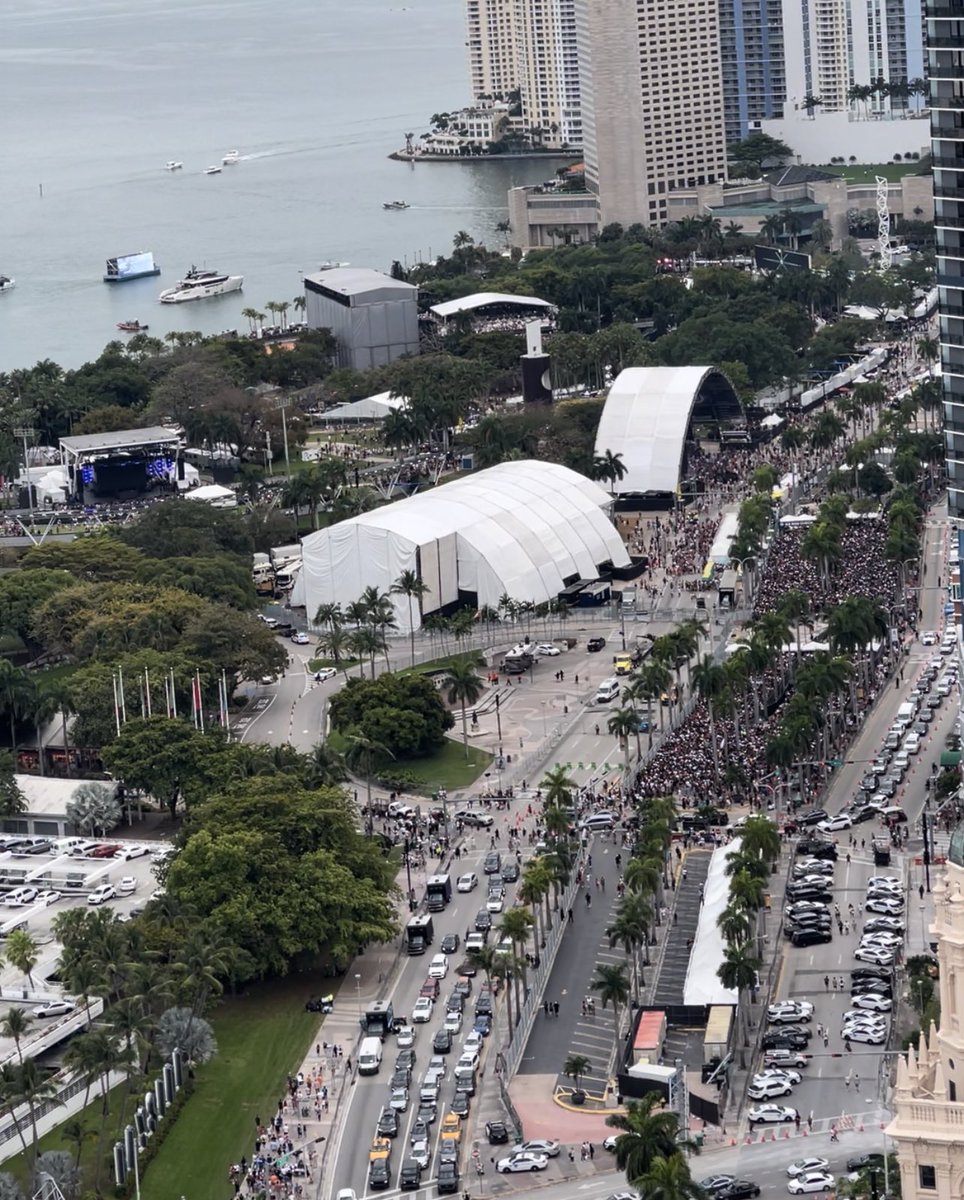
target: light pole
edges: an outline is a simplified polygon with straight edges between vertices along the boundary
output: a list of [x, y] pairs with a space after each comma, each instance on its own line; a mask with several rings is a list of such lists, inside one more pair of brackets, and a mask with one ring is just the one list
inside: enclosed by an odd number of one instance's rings
[[33, 521], [34, 513], [33, 492], [29, 472], [28, 443], [28, 438], [33, 438], [36, 432], [32, 427], [24, 426], [14, 427], [14, 435], [22, 440], [23, 445], [24, 471], [27, 483], [28, 501], [31, 525]]
[[354, 979], [355, 977], [356, 1000], [357, 998], [358, 1014], [360, 1019], [362, 1014], [360, 995], [360, 983], [361, 977], [360, 973], [356, 973]]
[[283, 398], [277, 402], [276, 408], [280, 411], [282, 420], [286, 477], [290, 482], [290, 467], [289, 450], [286, 421], [286, 409], [289, 402], [288, 398]]

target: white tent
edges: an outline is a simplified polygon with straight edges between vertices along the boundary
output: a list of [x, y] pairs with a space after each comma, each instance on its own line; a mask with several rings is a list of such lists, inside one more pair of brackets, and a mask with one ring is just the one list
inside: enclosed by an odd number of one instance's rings
[[683, 1004], [688, 1007], [711, 1005], [737, 1005], [737, 991], [726, 988], [720, 981], [716, 971], [726, 956], [724, 940], [717, 923], [729, 900], [729, 879], [725, 871], [727, 858], [740, 851], [740, 838], [734, 838], [729, 844], [714, 851], [704, 885], [703, 900], [684, 985]]
[[477, 605], [496, 607], [502, 595], [538, 604], [554, 600], [571, 579], [595, 579], [604, 565], [629, 566], [629, 556], [608, 516], [610, 499], [599, 485], [558, 464], [526, 461], [505, 463], [342, 522], [306, 537], [303, 542], [304, 568], [301, 586], [309, 614], [323, 603], [349, 604], [371, 585], [386, 593], [404, 571], [414, 570], [428, 588], [420, 606], [399, 595], [391, 596], [400, 630], [421, 625], [421, 616], [474, 595]]
[[323, 421], [349, 422], [353, 421], [368, 422], [384, 420], [390, 413], [408, 407], [408, 398], [394, 396], [387, 391], [357, 401], [343, 404], [326, 411], [323, 415]]
[[66, 470], [62, 468], [56, 468], [48, 471], [38, 479], [34, 477], [32, 481], [35, 487], [36, 501], [38, 505], [48, 504], [53, 505], [65, 504], [70, 486]]
[[214, 507], [225, 508], [232, 508], [237, 507], [237, 496], [232, 489], [216, 484], [211, 484], [196, 488], [184, 494], [186, 499], [202, 501], [210, 504]]

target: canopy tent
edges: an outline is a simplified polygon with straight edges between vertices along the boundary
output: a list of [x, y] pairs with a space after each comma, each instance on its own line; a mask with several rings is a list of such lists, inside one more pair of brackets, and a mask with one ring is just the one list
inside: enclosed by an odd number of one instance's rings
[[554, 312], [556, 308], [552, 304], [536, 297], [489, 292], [482, 292], [444, 302], [431, 306], [429, 311], [444, 320], [461, 313], [472, 312], [489, 307], [500, 307], [524, 309], [539, 309]]
[[403, 571], [414, 570], [428, 590], [419, 605], [402, 595], [391, 595], [400, 630], [420, 627], [423, 615], [461, 602], [496, 608], [503, 595], [537, 604], [554, 601], [569, 581], [576, 578], [595, 579], [607, 566], [626, 567], [631, 563], [621, 539], [607, 516], [610, 499], [599, 485], [560, 464], [521, 460], [502, 464], [339, 523], [304, 538], [303, 588], [308, 612], [314, 612], [323, 603], [347, 604], [357, 599], [368, 585], [389, 593]]
[[207, 502], [214, 507], [225, 508], [237, 507], [237, 497], [235, 492], [230, 488], [215, 484], [211, 484], [195, 488], [185, 493], [185, 499]]
[[370, 422], [384, 420], [390, 413], [408, 407], [408, 399], [404, 397], [396, 397], [387, 391], [360, 400], [339, 405], [327, 410], [323, 415], [324, 422]]
[[689, 1007], [720, 1005], [736, 1006], [738, 997], [736, 990], [724, 987], [716, 973], [725, 956], [725, 942], [717, 923], [720, 915], [728, 905], [730, 880], [726, 873], [726, 860], [740, 851], [741, 839], [735, 838], [729, 843], [713, 852], [704, 886], [703, 900], [684, 985], [684, 1006]]

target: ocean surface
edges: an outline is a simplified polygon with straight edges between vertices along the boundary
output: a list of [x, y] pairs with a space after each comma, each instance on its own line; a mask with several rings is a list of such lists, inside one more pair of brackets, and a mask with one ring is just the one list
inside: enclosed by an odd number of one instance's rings
[[[138, 319], [159, 336], [172, 329], [211, 331], [249, 327], [240, 310], [292, 299], [302, 292], [301, 276], [332, 260], [387, 270], [395, 257], [408, 264], [449, 251], [459, 229], [493, 246], [502, 244], [495, 225], [506, 216], [506, 189], [551, 176], [555, 161], [407, 165], [387, 159], [409, 133], [425, 132], [430, 115], [469, 100], [462, 0], [61, 0], [4, 0], [0, 7], [0, 272], [16, 279], [15, 289], [0, 296], [0, 371], [28, 366], [46, 357], [72, 368], [97, 355], [122, 320]], [[193, 263], [244, 277], [244, 291], [222, 298], [172, 306], [156, 301]], [[152, 250], [163, 275], [116, 286], [101, 282], [107, 256]], [[234, 148], [242, 160], [212, 177], [202, 173]], [[410, 202], [406, 211], [384, 211], [382, 203], [395, 198]], [[167, 160], [183, 161], [183, 171], [164, 171]]]

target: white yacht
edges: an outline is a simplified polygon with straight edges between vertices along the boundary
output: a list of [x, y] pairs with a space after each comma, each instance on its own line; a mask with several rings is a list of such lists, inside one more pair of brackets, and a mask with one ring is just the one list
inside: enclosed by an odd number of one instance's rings
[[225, 154], [222, 158], [222, 165], [232, 165], [237, 164], [240, 160], [239, 150], [233, 149], [225, 153]]
[[169, 171], [175, 171], [183, 168], [183, 163], [179, 161], [171, 160], [165, 163], [165, 169]]
[[15, 280], [1, 273], [0, 274], [0, 293], [12, 290], [15, 286]]
[[221, 173], [222, 167], [218, 165], [210, 165], [204, 169], [203, 173], [206, 175], [213, 175]]
[[243, 285], [243, 276], [232, 276], [209, 270], [198, 269], [194, 265], [175, 286], [160, 293], [159, 300], [164, 303], [179, 303], [224, 295], [233, 292], [240, 291]]

